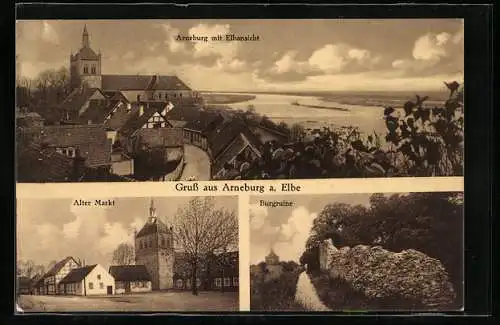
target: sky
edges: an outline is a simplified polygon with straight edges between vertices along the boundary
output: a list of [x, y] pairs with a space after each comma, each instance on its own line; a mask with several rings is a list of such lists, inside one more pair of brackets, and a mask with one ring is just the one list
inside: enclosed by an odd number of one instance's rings
[[[60, 260], [70, 255], [85, 261], [87, 265], [97, 263], [106, 268], [111, 264], [113, 250], [121, 243], [133, 243], [134, 228], [139, 231], [149, 218], [149, 208], [151, 198], [141, 198], [114, 198], [115, 206], [110, 208], [100, 207], [79, 207], [72, 204], [76, 198], [70, 199], [17, 199], [17, 260], [32, 260], [37, 264], [46, 265], [53, 260]], [[166, 198], [153, 198], [157, 216], [168, 225], [172, 225], [172, 217], [179, 208], [185, 206], [191, 198], [187, 197], [170, 197]], [[237, 207], [238, 201], [236, 197], [223, 196], [215, 198], [215, 205], [237, 213]], [[94, 198], [84, 198], [90, 200]]]
[[[280, 196], [252, 197], [250, 203], [250, 264], [257, 264], [265, 259], [272, 248], [282, 261], [294, 261], [298, 263], [300, 257], [304, 250], [314, 220], [327, 204], [342, 203], [353, 205], [362, 205], [369, 206], [369, 200], [372, 194], [370, 193], [356, 194], [340, 194], [322, 195]], [[293, 206], [289, 207], [272, 207], [260, 206], [260, 199], [268, 201], [280, 201], [284, 200], [294, 202]]]
[[[444, 80], [462, 80], [464, 60], [464, 20], [450, 19], [440, 19], [318, 20], [314, 19], [264, 20], [185, 20], [45, 20], [17, 21], [16, 44], [20, 73], [22, 77], [35, 78], [40, 71], [69, 65], [69, 56], [80, 48], [82, 31], [85, 23], [89, 32], [91, 47], [102, 54], [102, 74], [176, 74], [193, 88], [202, 91], [334, 91], [441, 90]], [[177, 41], [176, 36], [212, 36], [221, 34], [250, 35], [259, 36], [259, 41], [238, 42], [194, 41]]]

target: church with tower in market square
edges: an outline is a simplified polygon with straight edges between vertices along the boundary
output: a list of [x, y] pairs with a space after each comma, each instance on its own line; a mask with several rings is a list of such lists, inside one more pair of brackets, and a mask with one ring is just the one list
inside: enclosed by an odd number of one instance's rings
[[[174, 233], [175, 229], [171, 226], [169, 227], [158, 217], [156, 207], [151, 199], [149, 210], [149, 219], [139, 231], [134, 234], [135, 265], [144, 265], [150, 275], [152, 290], [179, 289], [192, 289], [192, 278], [191, 267], [188, 256], [183, 252], [182, 248], [176, 246]], [[201, 290], [219, 290], [236, 291], [239, 286], [239, 256], [238, 251], [233, 251], [210, 256], [200, 260], [196, 281], [196, 285]]]

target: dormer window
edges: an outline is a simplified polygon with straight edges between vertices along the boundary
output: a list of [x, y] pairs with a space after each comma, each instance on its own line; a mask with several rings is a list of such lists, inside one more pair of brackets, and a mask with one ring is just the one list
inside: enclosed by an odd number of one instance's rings
[[88, 66], [89, 65], [85, 64], [83, 69], [83, 73], [86, 74], [88, 74]]
[[131, 105], [129, 102], [127, 105], [127, 111], [130, 111], [131, 109]]
[[96, 74], [96, 66], [94, 63], [91, 67], [91, 72], [92, 74]]

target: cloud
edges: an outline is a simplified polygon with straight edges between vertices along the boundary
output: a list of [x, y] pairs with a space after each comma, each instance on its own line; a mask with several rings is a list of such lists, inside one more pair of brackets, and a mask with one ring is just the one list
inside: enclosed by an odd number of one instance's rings
[[250, 225], [252, 229], [261, 229], [264, 225], [266, 221], [266, 219], [268, 215], [268, 211], [266, 207], [261, 207], [261, 206], [257, 204], [254, 204], [250, 205]]
[[298, 262], [300, 257], [303, 252], [312, 227], [313, 221], [316, 217], [316, 213], [310, 213], [305, 207], [301, 206], [294, 208], [287, 217], [286, 220], [279, 225], [274, 224], [279, 217], [277, 214], [273, 215], [274, 210], [266, 207], [262, 207], [257, 204], [250, 204], [250, 211], [251, 239], [251, 263], [257, 263], [263, 260], [264, 256], [268, 254], [271, 248], [280, 256], [280, 259], [286, 261], [293, 260]]
[[230, 34], [230, 24], [219, 24], [213, 25], [203, 24], [199, 24], [189, 29], [188, 34], [189, 36], [193, 35], [195, 36], [208, 37], [208, 42], [198, 41], [194, 42], [194, 52], [193, 54], [195, 58], [200, 58], [210, 56], [214, 56], [222, 59], [225, 61], [235, 58], [242, 45], [238, 42], [225, 42], [211, 41], [211, 37], [219, 35]]
[[463, 40], [464, 30], [462, 24], [458, 31], [454, 34], [446, 32], [434, 33], [428, 33], [419, 37], [415, 42], [412, 51], [412, 58], [398, 58], [392, 62], [392, 67], [400, 72], [400, 75], [416, 76], [437, 74], [438, 73], [454, 73], [463, 72], [464, 57], [463, 48]]
[[59, 44], [59, 38], [57, 33], [50, 23], [49, 22], [44, 20], [42, 24], [41, 36], [44, 41], [54, 44]]
[[413, 50], [412, 54], [414, 59], [419, 60], [438, 60], [449, 55], [447, 51], [446, 46], [450, 39], [451, 35], [447, 33], [441, 33], [439, 34], [428, 34], [423, 36], [416, 40]]
[[135, 53], [133, 51], [129, 51], [127, 52], [123, 55], [123, 59], [127, 60], [131, 60], [135, 58]]
[[284, 240], [279, 241], [275, 245], [275, 250], [282, 260], [292, 260], [298, 262], [305, 249], [305, 245], [310, 234], [314, 219], [318, 216], [314, 213], [310, 213], [305, 207], [301, 206], [293, 210], [287, 223], [281, 226], [281, 232], [280, 234]]
[[[178, 36], [180, 32], [180, 30], [176, 28], [174, 28], [168, 24], [162, 24], [162, 27], [165, 34], [166, 38], [164, 42], [168, 47], [169, 51], [173, 53], [181, 53], [188, 52], [186, 45], [186, 43], [182, 41], [176, 41], [177, 34]], [[150, 49], [152, 51], [156, 50], [157, 45], [153, 45]]]
[[257, 71], [260, 76], [267, 80], [287, 80], [292, 81], [303, 80], [309, 76], [320, 75], [329, 75], [343, 73], [351, 73], [371, 69], [381, 61], [381, 57], [372, 55], [371, 51], [354, 47], [347, 44], [326, 44], [311, 53], [307, 59], [299, 60], [297, 51], [286, 51], [269, 69], [261, 69]]

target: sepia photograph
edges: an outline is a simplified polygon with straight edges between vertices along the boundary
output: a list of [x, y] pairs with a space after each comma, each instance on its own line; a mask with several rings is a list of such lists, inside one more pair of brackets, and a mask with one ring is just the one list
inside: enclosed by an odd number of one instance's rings
[[306, 195], [254, 197], [250, 198], [250, 311], [276, 312], [280, 311], [327, 312], [346, 312], [405, 311], [422, 312], [463, 310], [464, 268], [463, 192], [418, 192], [412, 193], [389, 193]]
[[21, 183], [72, 182], [103, 182], [346, 178], [434, 176], [463, 176], [464, 114], [464, 21], [459, 19], [302, 19], [206, 20], [185, 19], [181, 20], [16, 20], [16, 131], [17, 181]]
[[101, 199], [76, 197], [72, 199], [66, 198], [42, 199], [17, 199], [17, 256], [16, 305], [17, 313], [74, 312], [160, 312], [239, 311], [239, 228], [236, 197], [191, 197], [119, 198]]

